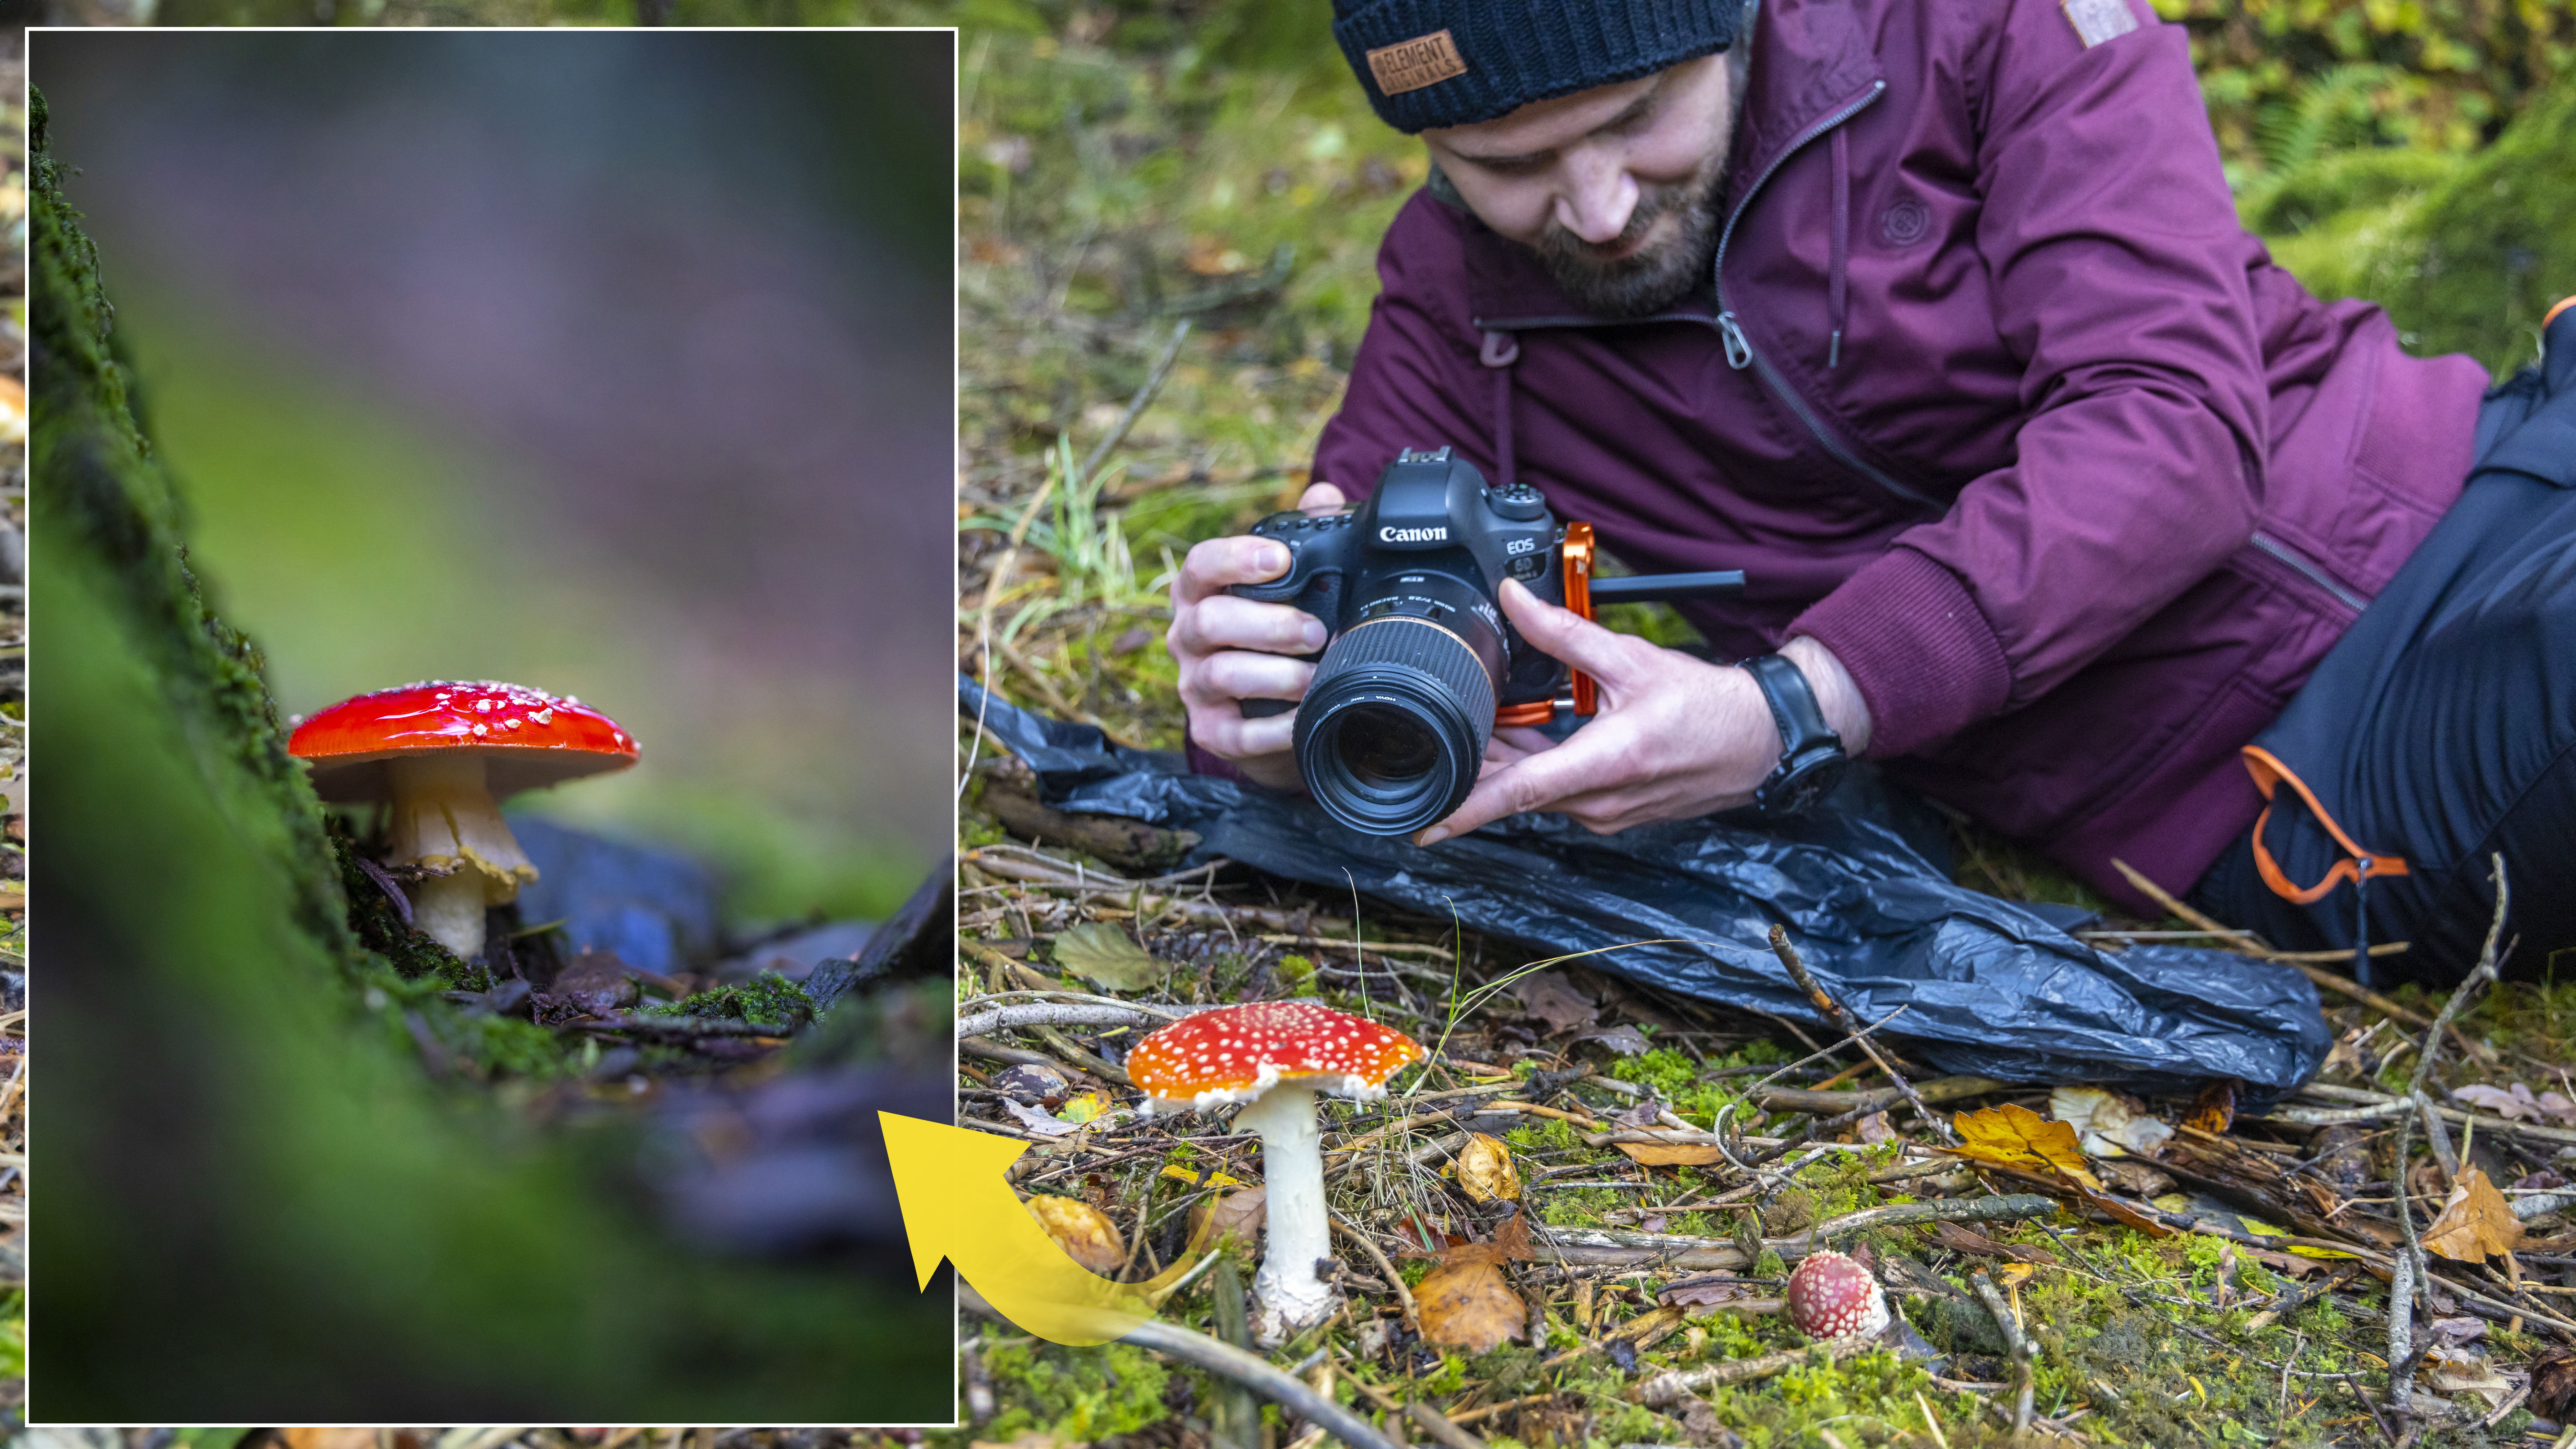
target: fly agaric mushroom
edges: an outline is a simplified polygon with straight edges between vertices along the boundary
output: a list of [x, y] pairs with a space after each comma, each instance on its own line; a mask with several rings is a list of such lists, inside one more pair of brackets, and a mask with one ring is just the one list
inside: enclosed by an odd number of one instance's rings
[[307, 762], [320, 798], [338, 803], [391, 800], [386, 863], [421, 873], [410, 894], [417, 928], [469, 961], [484, 948], [486, 907], [505, 904], [538, 876], [495, 804], [500, 796], [633, 766], [639, 757], [637, 743], [612, 720], [572, 699], [504, 683], [432, 681], [369, 693], [332, 705], [300, 723], [289, 740], [290, 753]]
[[1832, 1250], [1819, 1250], [1808, 1255], [1790, 1275], [1785, 1300], [1793, 1325], [1812, 1338], [1829, 1339], [1850, 1336], [1872, 1337], [1886, 1328], [1890, 1321], [1883, 1291], [1870, 1272], [1854, 1259]]
[[1338, 1301], [1337, 1289], [1317, 1275], [1316, 1264], [1329, 1255], [1329, 1228], [1323, 1181], [1316, 1093], [1321, 1090], [1363, 1101], [1384, 1097], [1387, 1077], [1425, 1053], [1409, 1036], [1377, 1023], [1314, 1004], [1261, 1002], [1197, 1013], [1153, 1032], [1136, 1045], [1125, 1064], [1132, 1083], [1148, 1094], [1156, 1111], [1245, 1103], [1236, 1121], [1262, 1136], [1268, 1241], [1265, 1258], [1255, 1280], [1257, 1341], [1272, 1348], [1327, 1316]]

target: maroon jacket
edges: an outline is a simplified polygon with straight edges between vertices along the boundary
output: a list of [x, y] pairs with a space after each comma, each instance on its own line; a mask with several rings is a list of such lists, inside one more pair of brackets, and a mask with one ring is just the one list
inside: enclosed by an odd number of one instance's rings
[[2484, 371], [2470, 358], [2411, 359], [2376, 307], [2314, 301], [2237, 222], [2181, 31], [2133, 0], [2137, 29], [2087, 48], [2058, 0], [1767, 0], [1752, 33], [1749, 88], [1734, 144], [1716, 296], [1617, 325], [1579, 314], [1527, 252], [1426, 190], [1400, 212], [1379, 257], [1383, 285], [1339, 414], [1323, 432], [1313, 475], [1361, 494], [1400, 447], [1452, 444], [1489, 471], [1537, 483], [1564, 517], [1593, 521], [1611, 554], [1640, 571], [1744, 568], [1751, 581], [1741, 600], [1684, 607], [1718, 650], [1740, 656], [1804, 632], [1832, 649], [1854, 675], [1900, 778], [2053, 855], [2118, 900], [2145, 908], [2108, 863], [2119, 856], [2180, 892], [2254, 819], [2259, 802], [2236, 752], [2268, 723], [2461, 489]]

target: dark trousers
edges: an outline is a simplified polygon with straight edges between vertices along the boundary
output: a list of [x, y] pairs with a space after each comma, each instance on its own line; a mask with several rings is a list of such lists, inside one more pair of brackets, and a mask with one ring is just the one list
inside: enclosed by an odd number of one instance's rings
[[[2279, 720], [2255, 741], [2307, 784], [2326, 814], [2361, 851], [2402, 858], [2408, 871], [2343, 879], [2311, 904], [2295, 904], [2262, 880], [2251, 837], [2231, 848], [2195, 885], [2193, 902], [2228, 924], [2257, 931], [2280, 949], [2352, 949], [2357, 941], [2411, 943], [2404, 953], [2369, 961], [2365, 983], [2455, 984], [2474, 964], [2496, 906], [2489, 859], [2502, 854], [2510, 887], [2508, 976], [2576, 975], [2576, 310], [2551, 325], [2547, 360], [2491, 392], [2480, 414], [2477, 462], [2460, 500], [2327, 657]], [[2286, 784], [2276, 790], [2260, 840], [2291, 887], [2312, 887], [2354, 855]]]

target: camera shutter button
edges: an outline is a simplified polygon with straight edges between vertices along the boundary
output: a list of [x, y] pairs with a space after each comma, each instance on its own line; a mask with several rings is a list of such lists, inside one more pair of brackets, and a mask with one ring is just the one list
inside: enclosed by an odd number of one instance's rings
[[1537, 520], [1545, 516], [1547, 509], [1544, 497], [1536, 488], [1526, 484], [1514, 484], [1508, 487], [1493, 491], [1490, 497], [1491, 505], [1496, 513], [1507, 519], [1524, 522]]

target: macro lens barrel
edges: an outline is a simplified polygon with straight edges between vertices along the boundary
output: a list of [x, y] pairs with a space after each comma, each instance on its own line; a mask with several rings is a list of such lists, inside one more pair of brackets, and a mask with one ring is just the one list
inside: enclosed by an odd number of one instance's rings
[[1294, 745], [1303, 776], [1318, 803], [1343, 824], [1367, 834], [1408, 835], [1451, 814], [1472, 790], [1492, 726], [1506, 657], [1503, 639], [1466, 585], [1441, 577], [1414, 577], [1384, 607], [1334, 638], [1320, 660], [1299, 712]]

